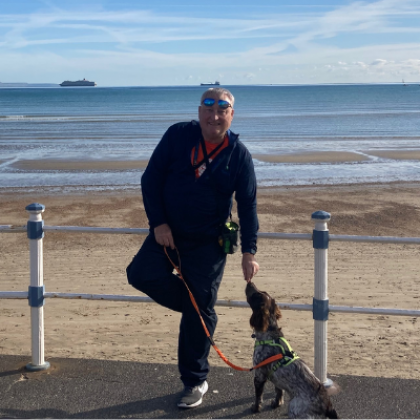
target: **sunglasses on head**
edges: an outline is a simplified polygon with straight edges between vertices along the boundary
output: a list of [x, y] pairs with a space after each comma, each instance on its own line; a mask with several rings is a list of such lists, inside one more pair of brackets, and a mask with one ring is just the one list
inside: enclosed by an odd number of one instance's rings
[[[216, 102], [216, 100], [212, 98], [205, 98], [202, 102], [202, 104], [209, 107], [213, 106]], [[228, 101], [222, 100], [218, 100], [217, 103], [220, 108], [225, 109], [226, 109], [232, 106], [231, 105]]]

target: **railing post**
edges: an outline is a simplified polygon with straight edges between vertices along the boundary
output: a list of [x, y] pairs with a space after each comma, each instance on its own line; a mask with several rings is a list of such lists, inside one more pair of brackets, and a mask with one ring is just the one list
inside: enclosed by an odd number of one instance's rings
[[45, 370], [49, 368], [50, 364], [44, 360], [44, 315], [43, 311], [44, 299], [43, 268], [43, 239], [44, 235], [43, 228], [44, 223], [42, 219], [42, 213], [45, 209], [44, 205], [38, 203], [34, 203], [27, 206], [26, 209], [29, 213], [29, 219], [27, 223], [27, 236], [29, 240], [30, 252], [30, 285], [28, 291], [29, 306], [31, 307], [31, 338], [32, 362], [26, 365], [26, 369], [33, 371]]
[[312, 219], [315, 223], [315, 228], [313, 232], [314, 264], [314, 289], [313, 308], [314, 330], [314, 372], [316, 377], [327, 387], [332, 385], [332, 381], [327, 378], [327, 354], [328, 350], [327, 335], [327, 326], [329, 309], [328, 290], [328, 249], [329, 237], [328, 222], [332, 216], [328, 213], [323, 211], [317, 211], [312, 214]]

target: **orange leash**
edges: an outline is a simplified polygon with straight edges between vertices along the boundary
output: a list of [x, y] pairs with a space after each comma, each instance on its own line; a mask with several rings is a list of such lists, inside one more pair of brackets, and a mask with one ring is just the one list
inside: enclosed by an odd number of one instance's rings
[[[192, 303], [201, 321], [204, 330], [208, 339], [209, 339], [212, 346], [223, 361], [228, 365], [234, 369], [240, 371], [251, 371], [259, 368], [275, 361], [283, 358], [282, 354], [275, 355], [268, 358], [256, 365], [250, 368], [245, 368], [235, 365], [226, 358], [226, 357], [216, 345], [208, 330], [195, 299], [186, 282], [182, 275], [180, 267], [176, 266], [168, 254], [165, 245], [164, 250], [167, 257], [178, 274], [187, 289]], [[181, 265], [179, 252], [177, 248], [178, 259]]]

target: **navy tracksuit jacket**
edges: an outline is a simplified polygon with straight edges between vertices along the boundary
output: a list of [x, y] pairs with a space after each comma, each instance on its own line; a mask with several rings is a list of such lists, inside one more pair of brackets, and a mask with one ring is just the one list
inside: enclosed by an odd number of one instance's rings
[[[153, 153], [141, 180], [143, 200], [150, 227], [150, 233], [140, 250], [127, 269], [128, 282], [134, 287], [148, 295], [159, 304], [182, 313], [178, 351], [178, 362], [181, 378], [185, 386], [194, 386], [202, 383], [207, 377], [210, 345], [197, 314], [191, 303], [185, 286], [177, 276], [172, 274], [173, 268], [160, 245], [156, 243], [153, 232], [154, 228], [166, 222], [170, 227], [181, 259], [181, 271], [195, 298], [211, 335], [215, 330], [217, 318], [214, 308], [227, 257], [218, 242], [220, 225], [228, 219], [232, 206], [232, 197], [235, 193], [240, 225], [241, 246], [242, 252], [255, 252], [258, 227], [256, 208], [256, 181], [251, 155], [235, 133], [228, 131], [229, 145], [218, 154], [210, 164], [211, 179], [207, 169], [197, 180], [191, 161], [192, 148], [200, 146], [201, 130], [198, 121], [174, 124], [166, 132]], [[179, 265], [176, 251], [168, 250], [174, 262]]]

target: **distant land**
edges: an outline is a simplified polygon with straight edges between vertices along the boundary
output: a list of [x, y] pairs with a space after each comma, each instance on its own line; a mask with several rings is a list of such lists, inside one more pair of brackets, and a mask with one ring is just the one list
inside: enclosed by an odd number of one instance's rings
[[58, 87], [59, 85], [60, 84], [42, 83], [4, 83], [0, 82], [0, 88], [5, 87], [5, 88], [10, 87], [54, 87]]

